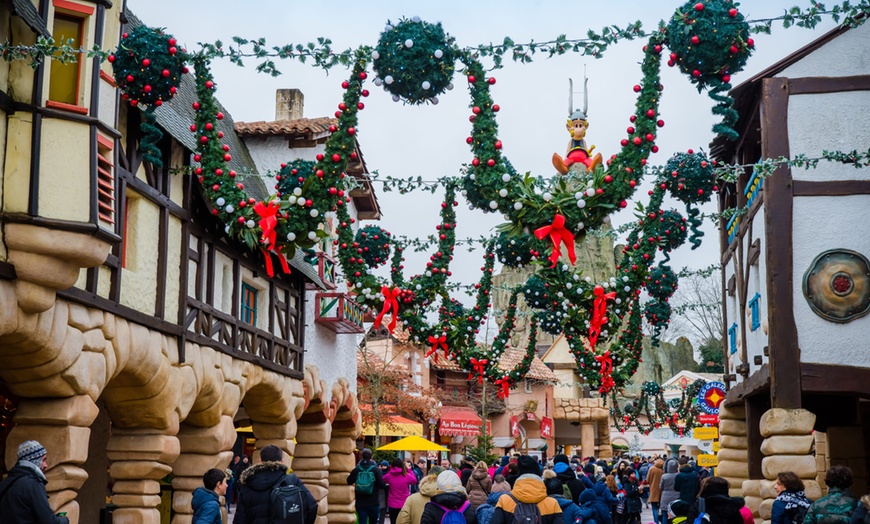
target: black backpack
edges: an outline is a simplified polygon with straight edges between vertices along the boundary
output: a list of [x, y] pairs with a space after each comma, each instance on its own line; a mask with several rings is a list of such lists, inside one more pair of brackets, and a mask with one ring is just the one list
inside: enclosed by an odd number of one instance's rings
[[541, 521], [541, 514], [537, 504], [524, 503], [519, 501], [511, 494], [508, 495], [516, 502], [513, 514], [512, 524], [539, 524]]
[[305, 518], [303, 488], [292, 482], [291, 475], [287, 475], [280, 481], [273, 486], [270, 496], [271, 503], [270, 520], [270, 524], [305, 524]]

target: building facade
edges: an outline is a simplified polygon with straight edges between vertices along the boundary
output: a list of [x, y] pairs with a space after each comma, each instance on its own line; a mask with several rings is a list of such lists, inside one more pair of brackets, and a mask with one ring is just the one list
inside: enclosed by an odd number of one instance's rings
[[[721, 225], [723, 299], [725, 304], [725, 348], [728, 358], [726, 377], [729, 389], [720, 421], [719, 474], [729, 478], [735, 491], [742, 489], [748, 504], [761, 519], [770, 519], [775, 474], [790, 469], [804, 479], [809, 497], [816, 499], [825, 493], [824, 473], [831, 464], [849, 465], [855, 477], [853, 493], [866, 493], [870, 426], [870, 354], [866, 341], [870, 328], [867, 279], [870, 236], [862, 226], [870, 207], [867, 172], [844, 163], [821, 161], [816, 168], [779, 166], [769, 177], [748, 169], [736, 183], [722, 184], [719, 194], [720, 210], [742, 210]], [[870, 78], [866, 67], [870, 58], [870, 27], [865, 25], [852, 29], [839, 27], [731, 90], [740, 116], [738, 141], [713, 141], [712, 154], [719, 161], [749, 165], [768, 158], [822, 157], [823, 151], [864, 151], [870, 140], [870, 130], [862, 116], [870, 109]]]

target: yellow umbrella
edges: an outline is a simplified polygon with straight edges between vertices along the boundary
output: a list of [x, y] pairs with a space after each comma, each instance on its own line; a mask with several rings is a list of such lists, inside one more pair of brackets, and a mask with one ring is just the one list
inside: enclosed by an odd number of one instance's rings
[[449, 449], [418, 436], [409, 436], [402, 439], [380, 447], [376, 450], [383, 451], [449, 451]]

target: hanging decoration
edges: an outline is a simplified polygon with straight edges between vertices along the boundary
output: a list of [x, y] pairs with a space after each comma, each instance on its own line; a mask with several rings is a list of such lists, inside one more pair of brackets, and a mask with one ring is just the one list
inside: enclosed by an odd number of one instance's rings
[[[315, 175], [315, 170], [316, 162], [308, 160], [296, 159], [288, 163], [281, 164], [281, 170], [276, 176], [277, 183], [275, 187], [278, 198], [287, 195], [300, 196], [306, 181], [310, 177]], [[298, 188], [298, 192], [294, 191]]]
[[[700, 425], [698, 418], [701, 412], [697, 402], [698, 394], [707, 381], [699, 378], [681, 390], [680, 396], [669, 401], [665, 400], [663, 388], [657, 383], [653, 381], [644, 382], [641, 386], [639, 398], [628, 400], [621, 409], [615, 393], [611, 394], [611, 413], [615, 427], [622, 432], [634, 425], [641, 433], [648, 435], [651, 431], [663, 427], [668, 427], [676, 434], [681, 436]], [[641, 421], [640, 416], [646, 417], [646, 422]]]
[[692, 233], [689, 238], [694, 249], [701, 245], [700, 237], [704, 236], [700, 229], [701, 221], [699, 217], [700, 212], [695, 206], [709, 201], [718, 189], [716, 182], [714, 167], [715, 162], [708, 159], [705, 153], [701, 152], [696, 153], [691, 149], [686, 153], [676, 153], [667, 162], [664, 167], [663, 184], [675, 199], [679, 200], [686, 204], [689, 216], [688, 220]]
[[351, 248], [357, 249], [357, 256], [362, 258], [366, 265], [371, 268], [376, 268], [387, 262], [390, 258], [390, 238], [391, 234], [380, 227], [375, 225], [369, 225], [359, 229], [355, 236], [355, 240]]

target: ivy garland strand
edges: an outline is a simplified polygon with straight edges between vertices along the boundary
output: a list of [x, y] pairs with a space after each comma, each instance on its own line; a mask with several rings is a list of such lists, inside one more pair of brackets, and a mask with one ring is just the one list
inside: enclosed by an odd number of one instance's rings
[[[646, 435], [656, 429], [663, 427], [669, 427], [673, 432], [681, 437], [696, 427], [700, 426], [698, 419], [701, 411], [697, 403], [698, 394], [706, 382], [702, 379], [698, 379], [681, 390], [680, 397], [665, 401], [663, 388], [654, 381], [643, 382], [639, 398], [627, 401], [621, 409], [614, 391], [611, 401], [611, 413], [615, 427], [622, 432], [633, 425], [642, 433]], [[644, 415], [648, 421], [644, 424], [639, 418]]]

